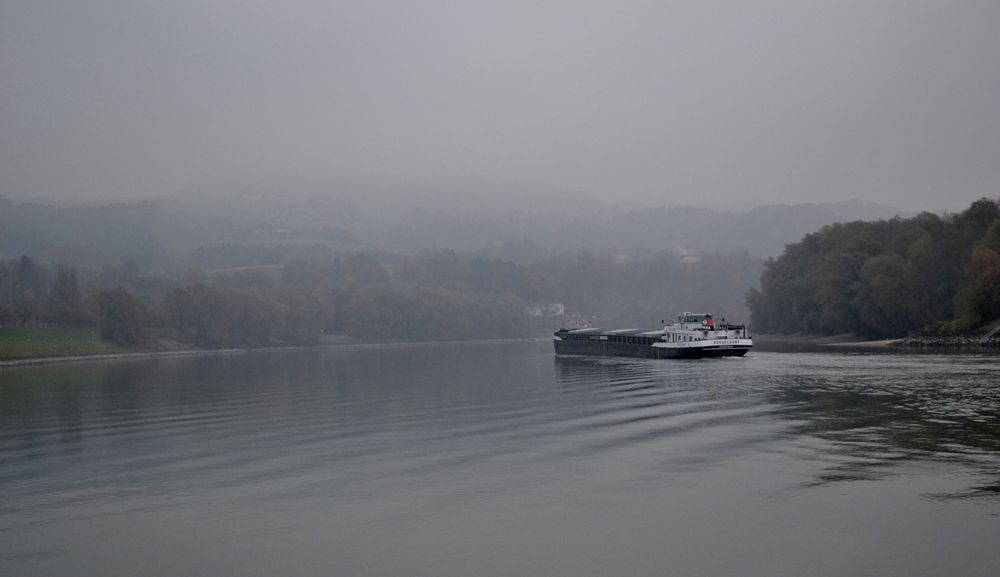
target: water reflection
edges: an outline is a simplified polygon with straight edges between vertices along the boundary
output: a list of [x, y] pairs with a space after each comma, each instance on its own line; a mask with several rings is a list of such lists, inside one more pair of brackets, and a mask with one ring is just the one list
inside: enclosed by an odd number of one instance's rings
[[[782, 554], [810, 574], [970, 574], [998, 557], [991, 538], [999, 496], [1000, 367], [995, 359], [975, 357], [759, 353], [740, 359], [688, 361], [554, 357], [549, 343], [494, 343], [325, 350], [36, 367], [0, 372], [0, 573], [22, 575], [105, 575], [107, 559], [116, 559], [119, 574], [201, 575], [282, 573], [295, 566], [310, 574], [477, 575], [737, 574], [780, 575]], [[846, 553], [824, 567], [813, 562], [835, 550], [852, 552], [878, 541], [871, 558], [912, 559], [890, 571], [841, 563], [866, 558]], [[960, 560], [933, 554], [944, 533], [954, 534], [971, 553]], [[274, 565], [261, 566], [257, 552], [266, 550]], [[713, 554], [718, 550], [744, 552], [727, 558]]]
[[[789, 425], [772, 429], [788, 455], [817, 464], [815, 476], [801, 486], [817, 486], [854, 481], [874, 481], [898, 474], [900, 467], [916, 463], [948, 463], [971, 468], [977, 473], [969, 476], [968, 491], [958, 491], [953, 496], [994, 495], [1000, 483], [976, 483], [976, 479], [1000, 477], [1000, 362], [994, 356], [857, 354], [827, 352], [823, 354], [785, 354], [756, 353], [741, 363], [731, 361], [677, 362], [562, 356], [555, 358], [556, 373], [562, 385], [575, 391], [596, 390], [610, 398], [625, 396], [642, 400], [644, 408], [661, 407], [653, 412], [665, 437], [673, 429], [671, 404], [699, 399], [701, 403], [686, 409], [702, 413], [706, 420], [737, 401], [755, 417], [764, 413]], [[728, 439], [734, 445], [746, 445], [745, 437]], [[742, 427], [751, 426], [745, 418]]]
[[579, 436], [598, 435], [594, 442], [581, 448], [598, 457], [619, 451], [627, 452], [640, 451], [650, 459], [632, 482], [641, 482], [656, 486], [678, 473], [705, 471], [736, 455], [753, 453], [780, 436], [787, 425], [771, 415], [774, 407], [767, 399], [754, 393], [744, 370], [750, 367], [748, 359], [743, 358], [679, 361], [558, 356], [555, 361], [557, 375], [570, 402], [577, 403], [588, 400], [593, 417]]
[[[779, 414], [788, 419], [803, 422], [797, 431], [815, 441], [802, 446], [827, 464], [816, 484], [885, 478], [901, 466], [920, 461], [966, 465], [988, 478], [1000, 476], [1000, 374], [994, 361], [967, 357], [894, 357], [878, 356], [844, 356], [838, 365], [799, 376], [775, 388], [770, 395], [780, 406]], [[970, 494], [993, 493], [987, 484], [969, 487]]]

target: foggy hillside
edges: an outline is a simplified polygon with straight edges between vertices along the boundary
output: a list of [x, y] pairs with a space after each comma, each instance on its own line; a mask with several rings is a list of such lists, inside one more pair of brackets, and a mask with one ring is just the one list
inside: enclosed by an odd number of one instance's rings
[[[359, 207], [357, 201], [318, 194], [268, 194], [263, 191], [234, 191], [227, 194], [205, 194], [150, 201], [82, 206], [3, 201], [0, 212], [0, 256], [22, 256], [92, 265], [132, 261], [145, 267], [166, 265], [216, 267], [262, 264], [360, 251], [407, 254], [443, 248], [527, 264], [564, 251], [590, 250], [598, 254], [642, 256], [666, 251], [683, 254], [740, 253], [762, 258], [779, 255], [786, 243], [796, 242], [808, 233], [835, 222], [887, 219], [901, 213], [896, 209], [859, 201], [758, 207], [746, 212], [726, 212], [684, 207], [621, 208], [586, 199], [576, 204], [564, 200], [565, 210], [553, 205], [533, 211], [511, 207], [507, 210], [437, 203], [395, 214]], [[447, 201], [447, 193], [435, 200]]]

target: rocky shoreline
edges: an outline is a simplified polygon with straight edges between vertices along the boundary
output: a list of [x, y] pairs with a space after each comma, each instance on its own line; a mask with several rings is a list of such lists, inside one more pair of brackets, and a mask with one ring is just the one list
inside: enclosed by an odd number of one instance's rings
[[822, 336], [818, 335], [754, 335], [755, 342], [760, 350], [825, 349], [881, 349], [885, 350], [898, 349], [942, 349], [965, 350], [1000, 350], [1000, 329], [986, 334], [917, 334], [902, 338], [875, 340], [866, 340], [850, 334]]
[[1000, 349], [1000, 333], [994, 332], [987, 335], [964, 335], [958, 334], [916, 335], [899, 339], [893, 346], [909, 348], [953, 348], [976, 349]]

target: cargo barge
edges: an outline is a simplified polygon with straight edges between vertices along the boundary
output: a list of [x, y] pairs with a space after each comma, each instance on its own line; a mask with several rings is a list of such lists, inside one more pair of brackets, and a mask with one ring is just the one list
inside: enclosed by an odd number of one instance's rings
[[571, 355], [617, 356], [668, 359], [679, 358], [741, 357], [752, 349], [753, 343], [746, 326], [715, 321], [710, 313], [679, 313], [676, 321], [665, 325], [660, 330], [632, 329], [604, 330], [599, 328], [563, 328], [554, 333], [553, 340], [556, 355]]

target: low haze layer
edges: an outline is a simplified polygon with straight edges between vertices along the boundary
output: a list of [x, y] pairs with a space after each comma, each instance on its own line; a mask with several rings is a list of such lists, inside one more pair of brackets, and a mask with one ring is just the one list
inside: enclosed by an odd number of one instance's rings
[[152, 197], [258, 183], [307, 182], [331, 195], [348, 195], [362, 183], [377, 182], [406, 195], [409, 182], [470, 177], [486, 185], [462, 192], [474, 198], [503, 197], [506, 181], [535, 183], [538, 191], [565, 190], [637, 204], [743, 209], [762, 204], [863, 199], [912, 210], [961, 208], [979, 196], [997, 197], [1000, 141], [1000, 3], [984, 1], [710, 2], [481, 1], [455, 2], [201, 0], [158, 3], [97, 1], [5, 2], [0, 14], [0, 195], [21, 199], [72, 200]]

